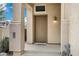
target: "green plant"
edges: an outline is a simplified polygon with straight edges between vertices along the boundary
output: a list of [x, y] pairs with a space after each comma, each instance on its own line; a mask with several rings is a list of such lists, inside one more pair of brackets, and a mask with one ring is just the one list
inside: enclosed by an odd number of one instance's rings
[[5, 20], [5, 11], [1, 9], [0, 10], [0, 21]]
[[5, 20], [5, 16], [6, 8], [6, 4], [0, 4], [0, 21], [1, 21]]
[[67, 44], [63, 47], [65, 47], [65, 49], [62, 53], [62, 56], [72, 56], [70, 50], [70, 44]]
[[1, 41], [0, 45], [1, 43], [1, 47], [0, 48], [1, 48], [1, 52], [9, 52], [9, 39], [10, 38], [6, 37]]

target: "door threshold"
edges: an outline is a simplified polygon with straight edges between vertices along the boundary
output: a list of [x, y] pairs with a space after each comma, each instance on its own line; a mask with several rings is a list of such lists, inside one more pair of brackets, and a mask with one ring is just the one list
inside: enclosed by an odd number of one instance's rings
[[41, 45], [44, 44], [48, 44], [46, 43], [33, 43], [36, 44]]

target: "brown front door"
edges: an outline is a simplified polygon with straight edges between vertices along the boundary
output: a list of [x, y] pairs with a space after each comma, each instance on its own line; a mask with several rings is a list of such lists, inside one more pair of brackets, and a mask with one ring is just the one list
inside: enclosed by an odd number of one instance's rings
[[42, 43], [46, 43], [47, 41], [47, 16], [36, 16], [35, 19], [36, 25], [35, 26], [36, 30], [35, 28], [36, 33], [35, 31], [36, 34], [35, 37], [36, 35], [35, 42]]

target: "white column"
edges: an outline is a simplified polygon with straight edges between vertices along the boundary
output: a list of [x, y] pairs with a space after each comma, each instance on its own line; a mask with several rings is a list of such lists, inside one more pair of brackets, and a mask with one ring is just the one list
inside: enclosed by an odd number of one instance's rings
[[14, 55], [21, 55], [23, 53], [24, 47], [24, 18], [23, 20], [24, 16], [23, 17], [24, 11], [23, 13], [24, 9], [24, 4], [18, 3], [14, 3], [13, 6], [13, 20], [11, 24], [9, 25], [10, 27], [9, 26], [10, 32], [10, 43], [9, 50], [12, 51], [13, 51]]

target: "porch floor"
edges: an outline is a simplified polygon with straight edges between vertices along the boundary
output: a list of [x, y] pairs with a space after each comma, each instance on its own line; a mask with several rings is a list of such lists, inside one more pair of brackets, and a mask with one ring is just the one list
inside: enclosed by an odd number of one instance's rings
[[61, 55], [60, 52], [60, 45], [47, 44], [27, 44], [26, 42], [25, 47], [24, 51], [25, 49], [25, 51], [23, 55], [24, 56], [60, 56]]

